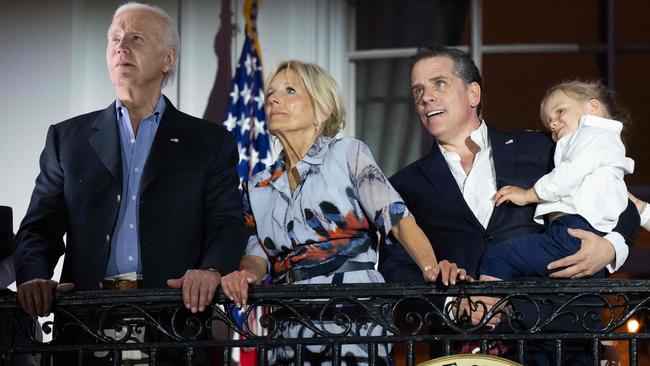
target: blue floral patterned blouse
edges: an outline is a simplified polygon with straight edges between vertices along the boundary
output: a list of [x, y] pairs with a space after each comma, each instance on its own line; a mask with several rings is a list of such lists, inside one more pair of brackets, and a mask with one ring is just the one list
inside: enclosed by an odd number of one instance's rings
[[297, 165], [300, 181], [292, 194], [290, 187], [282, 154], [274, 164], [251, 179], [244, 197], [247, 223], [256, 229], [256, 236], [251, 236], [246, 254], [260, 256], [271, 263], [271, 276], [276, 281], [281, 280], [288, 269], [316, 266], [343, 257], [356, 262], [376, 262], [377, 231], [381, 236], [386, 236], [394, 225], [410, 214], [403, 201], [376, 164], [368, 147], [361, 141], [348, 137], [339, 139], [321, 136]]

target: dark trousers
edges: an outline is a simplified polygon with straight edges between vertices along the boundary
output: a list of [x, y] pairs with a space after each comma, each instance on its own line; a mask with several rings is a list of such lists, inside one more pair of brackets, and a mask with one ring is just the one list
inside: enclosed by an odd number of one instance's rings
[[[514, 278], [530, 276], [547, 276], [551, 273], [547, 268], [548, 264], [554, 261], [576, 253], [580, 249], [581, 241], [567, 234], [567, 228], [580, 229], [592, 232], [602, 237], [606, 234], [596, 230], [581, 215], [566, 215], [553, 220], [544, 233], [524, 236], [515, 238], [488, 248], [481, 263], [480, 273], [506, 280], [510, 280]], [[603, 269], [591, 277], [593, 278], [605, 278], [607, 272]]]

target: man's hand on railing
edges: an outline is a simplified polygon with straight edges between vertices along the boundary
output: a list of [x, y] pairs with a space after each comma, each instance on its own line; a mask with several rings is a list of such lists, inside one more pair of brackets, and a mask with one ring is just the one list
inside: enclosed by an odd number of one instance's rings
[[192, 269], [186, 271], [182, 278], [176, 279], [169, 279], [166, 284], [173, 288], [182, 288], [183, 301], [187, 309], [191, 310], [192, 313], [201, 312], [211, 303], [215, 292], [221, 281], [221, 276], [219, 272], [206, 269]]
[[74, 283], [62, 283], [60, 284], [56, 281], [45, 279], [33, 279], [17, 286], [18, 296], [18, 300], [22, 308], [31, 318], [36, 319], [37, 316], [48, 316], [51, 311], [55, 292], [65, 293], [74, 290]]

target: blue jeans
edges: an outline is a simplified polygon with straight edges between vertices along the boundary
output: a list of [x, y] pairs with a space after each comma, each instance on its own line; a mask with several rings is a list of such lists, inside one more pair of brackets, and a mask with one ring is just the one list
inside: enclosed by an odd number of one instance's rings
[[[551, 272], [546, 268], [549, 263], [576, 253], [580, 249], [581, 241], [567, 234], [567, 228], [580, 229], [592, 232], [602, 237], [606, 234], [596, 230], [581, 216], [573, 214], [562, 216], [552, 221], [544, 233], [531, 235], [515, 238], [488, 248], [481, 262], [480, 273], [506, 280], [510, 280], [517, 277], [534, 276], [548, 276]], [[591, 277], [593, 278], [605, 278], [607, 272], [603, 269]]]

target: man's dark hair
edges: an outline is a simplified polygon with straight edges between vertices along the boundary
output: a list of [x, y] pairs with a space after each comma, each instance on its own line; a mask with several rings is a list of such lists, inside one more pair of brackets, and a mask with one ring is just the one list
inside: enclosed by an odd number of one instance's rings
[[[447, 57], [451, 58], [454, 64], [454, 73], [467, 85], [475, 81], [480, 87], [483, 92], [483, 80], [477, 66], [468, 54], [458, 49], [435, 45], [433, 46], [423, 46], [418, 48], [412, 67], [421, 60], [436, 57]], [[477, 107], [477, 114], [480, 118], [482, 107], [482, 92], [481, 95], [481, 99]]]

